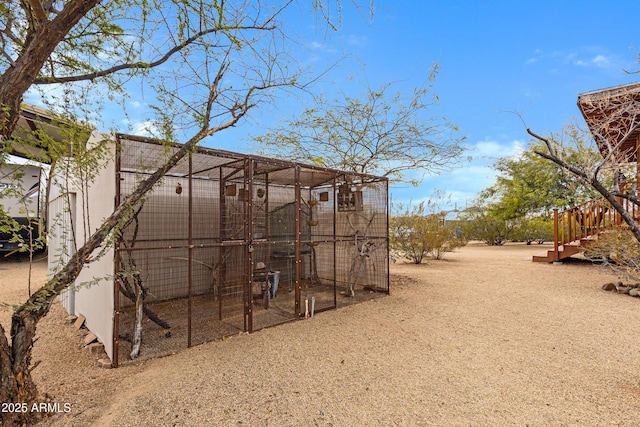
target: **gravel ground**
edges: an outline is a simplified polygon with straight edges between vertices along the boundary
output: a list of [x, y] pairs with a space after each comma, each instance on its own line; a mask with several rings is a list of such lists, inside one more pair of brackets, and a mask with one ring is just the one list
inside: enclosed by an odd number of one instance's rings
[[[640, 347], [635, 334], [640, 318], [640, 299], [602, 291], [601, 284], [615, 279], [598, 267], [579, 260], [558, 265], [532, 263], [529, 257], [547, 248], [514, 244], [501, 247], [470, 245], [440, 260], [421, 265], [393, 264], [391, 271], [395, 278], [391, 296], [316, 315], [313, 319], [292, 323], [199, 346], [165, 357], [111, 370], [96, 368], [96, 356], [79, 347], [82, 334], [64, 323], [65, 315], [58, 304], [39, 326], [39, 340], [34, 347], [34, 360], [43, 360], [34, 373], [41, 392], [49, 393], [54, 402], [70, 404], [70, 411], [53, 416], [40, 424], [50, 426], [198, 426], [202, 425], [301, 426], [490, 426], [597, 426], [610, 425], [633, 426], [640, 425], [640, 375], [635, 363], [640, 357]], [[2, 263], [1, 299], [6, 302], [14, 293], [8, 280], [16, 264]], [[9, 313], [0, 313], [4, 326]]]

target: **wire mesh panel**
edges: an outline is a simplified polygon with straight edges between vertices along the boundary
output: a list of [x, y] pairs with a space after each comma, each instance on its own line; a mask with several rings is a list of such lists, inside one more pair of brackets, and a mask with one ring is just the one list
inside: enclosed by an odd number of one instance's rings
[[336, 302], [337, 290], [335, 277], [332, 266], [335, 265], [334, 252], [335, 242], [326, 242], [312, 241], [311, 245], [308, 252], [305, 257], [307, 260], [302, 265], [301, 305], [304, 310], [304, 314], [309, 316], [316, 312], [336, 307]]
[[355, 183], [347, 181], [339, 184], [336, 193], [336, 202], [337, 208], [335, 224], [336, 230], [336, 238], [339, 242], [336, 270], [338, 274], [337, 281], [342, 284], [347, 295], [354, 296], [358, 287], [384, 292], [388, 291], [388, 237], [386, 181], [368, 182]]
[[[115, 327], [119, 330], [115, 344], [121, 364], [132, 358], [152, 357], [242, 331], [253, 331], [368, 298], [371, 292], [388, 292], [387, 183], [386, 179], [201, 148], [174, 166], [131, 214], [132, 220], [119, 239], [115, 270], [117, 282]], [[176, 150], [144, 138], [120, 135], [120, 158], [117, 183], [120, 200], [131, 193], [138, 182]]]
[[246, 314], [247, 289], [246, 254], [246, 247], [237, 245], [233, 246], [227, 245], [223, 245], [220, 250], [219, 267], [219, 319], [227, 322], [240, 330], [244, 331], [248, 329]]
[[[253, 234], [252, 245], [252, 294], [252, 331], [296, 319], [295, 280], [295, 237], [296, 233], [295, 192], [293, 187], [270, 182], [269, 171], [254, 175], [252, 182], [253, 192], [251, 225]], [[256, 170], [270, 170], [267, 164], [257, 164]]]
[[[163, 259], [176, 257], [181, 258], [188, 256], [187, 250], [160, 249], [158, 250], [120, 251], [121, 266], [119, 278], [120, 294], [118, 314], [118, 361], [123, 362], [141, 356], [145, 358], [168, 354], [188, 345], [188, 309], [187, 290], [185, 284], [159, 279], [163, 274], [178, 277], [187, 275], [187, 264], [173, 264], [168, 271], [162, 267]], [[144, 288], [144, 301], [143, 316], [138, 312], [136, 301], [141, 288]], [[139, 350], [133, 354], [137, 332], [141, 341]]]

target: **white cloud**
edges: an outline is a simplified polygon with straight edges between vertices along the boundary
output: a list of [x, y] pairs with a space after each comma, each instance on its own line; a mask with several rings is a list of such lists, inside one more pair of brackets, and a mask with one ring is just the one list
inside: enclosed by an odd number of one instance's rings
[[614, 57], [599, 53], [594, 53], [594, 51], [600, 49], [594, 48], [583, 48], [580, 52], [564, 53], [557, 53], [554, 57], [558, 59], [562, 63], [588, 68], [590, 67], [607, 68], [616, 67], [615, 61]]
[[601, 67], [605, 67], [609, 66], [611, 62], [609, 58], [603, 55], [597, 55], [592, 61], [594, 65]]
[[307, 45], [308, 47], [309, 48], [313, 50], [322, 50], [326, 49], [326, 45], [316, 41], [313, 41]]
[[308, 49], [313, 52], [318, 52], [326, 53], [330, 54], [338, 52], [338, 51], [334, 46], [316, 41], [311, 42], [306, 45]]
[[456, 198], [458, 202], [467, 201], [471, 200], [476, 197], [479, 192], [484, 189], [493, 185], [497, 175], [497, 171], [490, 165], [472, 165], [457, 170], [447, 176], [440, 177], [436, 183], [434, 183], [436, 187], [441, 188], [445, 191], [457, 194]]
[[349, 45], [354, 46], [363, 46], [367, 44], [368, 40], [366, 36], [357, 36], [359, 35], [350, 34], [347, 41]]
[[[151, 121], [147, 120], [142, 122], [134, 122], [133, 133], [136, 135], [146, 136], [150, 136], [157, 129]], [[159, 132], [155, 132], [156, 134]]]
[[567, 54], [564, 56], [564, 62], [568, 63], [577, 62], [581, 62], [581, 60], [579, 59], [577, 59], [579, 55], [580, 54], [576, 52], [572, 52]]
[[532, 56], [524, 62], [527, 64], [532, 64], [538, 62], [539, 60], [542, 56], [542, 51], [539, 49], [535, 49]]
[[327, 44], [316, 41], [313, 41], [306, 44], [306, 53], [309, 57], [304, 61], [308, 64], [311, 64], [320, 61], [324, 59], [329, 55], [336, 54], [337, 50], [331, 46]]
[[[623, 68], [616, 57], [602, 53], [602, 48], [597, 46], [586, 46], [570, 52], [564, 51], [557, 51], [552, 53], [549, 57], [555, 65], [569, 65], [586, 68], [591, 68], [595, 67], [604, 69]], [[546, 59], [542, 56], [536, 54], [526, 61], [527, 64]], [[558, 68], [551, 68], [551, 71], [559, 71]]]
[[590, 67], [607, 68], [611, 68], [612, 66], [616, 66], [612, 58], [608, 56], [599, 54], [589, 59], [572, 59], [572, 63], [580, 67]]
[[476, 143], [471, 149], [470, 154], [476, 159], [495, 159], [503, 157], [507, 157], [518, 156], [522, 154], [524, 150], [525, 144], [523, 141], [515, 140], [505, 144], [494, 141], [481, 141]]
[[151, 120], [139, 121], [135, 120], [131, 121], [127, 119], [122, 120], [123, 125], [127, 127], [132, 134], [142, 136], [152, 136], [152, 135], [157, 129]]
[[456, 208], [463, 209], [475, 200], [479, 192], [495, 184], [497, 172], [493, 167], [494, 162], [500, 158], [521, 156], [525, 149], [526, 143], [520, 140], [514, 140], [504, 143], [491, 140], [484, 140], [471, 145], [470, 154], [474, 158], [471, 162], [446, 174], [426, 177], [424, 182], [419, 188], [399, 187], [390, 189], [394, 202], [408, 203], [409, 199], [417, 202], [431, 196], [436, 188], [441, 190], [447, 200], [442, 209], [449, 210]]

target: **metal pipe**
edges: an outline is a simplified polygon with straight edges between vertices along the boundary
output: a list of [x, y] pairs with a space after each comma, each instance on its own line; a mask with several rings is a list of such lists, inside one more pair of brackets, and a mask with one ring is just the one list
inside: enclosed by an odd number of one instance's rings
[[[221, 241], [223, 238], [224, 228], [224, 221], [226, 206], [225, 191], [224, 187], [225, 182], [223, 178], [223, 172], [221, 167], [219, 173], [219, 204], [218, 227], [218, 231]], [[218, 263], [219, 267], [217, 273], [217, 284], [218, 310], [219, 320], [223, 320], [223, 311], [221, 287], [223, 283], [223, 270], [224, 266], [222, 265], [223, 253], [223, 248], [221, 247], [218, 251]]]
[[337, 191], [337, 179], [338, 178], [334, 177], [332, 185], [333, 195], [332, 217], [333, 223], [333, 236], [334, 240], [333, 245], [333, 285], [333, 306], [337, 307], [337, 245], [336, 239], [337, 229], [337, 213], [336, 215], [337, 207], [337, 199], [336, 195]]
[[[277, 166], [283, 170], [285, 169], [303, 167], [307, 169], [320, 172], [324, 172], [330, 175], [341, 175], [345, 176], [345, 172], [336, 169], [315, 165], [298, 163], [285, 160], [280, 160], [256, 155], [242, 154], [229, 151], [198, 146], [194, 149], [194, 153], [207, 155], [241, 161], [248, 159], [273, 166]], [[143, 143], [166, 146], [166, 141], [160, 141], [156, 139], [137, 135], [132, 135], [117, 133], [115, 137]], [[383, 181], [388, 182], [388, 178], [364, 173], [352, 173], [358, 176], [363, 182], [366, 179], [372, 182], [378, 182]], [[177, 148], [182, 146], [182, 144], [172, 142], [169, 146]], [[332, 180], [329, 176], [326, 182]]]
[[295, 238], [294, 251], [295, 255], [294, 259], [295, 263], [294, 268], [294, 274], [295, 278], [294, 282], [295, 286], [295, 313], [297, 317], [300, 317], [301, 313], [300, 303], [301, 291], [299, 284], [300, 272], [300, 260], [301, 228], [300, 224], [301, 220], [301, 193], [300, 170], [300, 166], [296, 165], [294, 168], [295, 196], [294, 207], [295, 205]]
[[188, 331], [187, 347], [191, 347], [192, 343], [192, 322], [193, 272], [193, 194], [193, 182], [192, 178], [193, 166], [193, 156], [190, 152], [188, 160], [189, 165], [188, 188], [188, 248], [188, 323], [187, 327]]
[[[119, 287], [115, 282], [118, 276], [120, 263], [120, 254], [118, 249], [122, 237], [119, 238], [117, 244], [114, 245], [114, 278], [115, 276], [113, 293], [114, 299], [113, 330], [112, 344], [113, 342], [113, 355], [112, 364], [114, 368], [117, 368], [119, 364], [119, 329], [120, 307], [120, 292]], [[121, 164], [120, 160], [121, 156], [121, 143], [118, 137], [116, 138], [115, 149], [115, 186], [114, 209], [121, 203]]]
[[248, 309], [246, 313], [248, 324], [248, 332], [253, 332], [253, 306], [254, 302], [253, 297], [253, 272], [255, 268], [253, 253], [254, 250], [252, 241], [254, 233], [254, 224], [253, 188], [254, 160], [245, 160], [245, 178], [246, 198], [244, 202], [245, 210], [245, 238], [248, 250], [247, 256], [246, 269], [247, 278], [246, 285], [246, 302]]
[[252, 160], [247, 160], [247, 172], [244, 179], [247, 180], [247, 213], [247, 243], [249, 247], [248, 261], [249, 267], [247, 271], [248, 278], [249, 314], [249, 332], [253, 332], [253, 272], [255, 269], [255, 261], [253, 255], [254, 248], [253, 245], [253, 240], [255, 225], [255, 219], [253, 215], [254, 208], [253, 203], [253, 175], [255, 172], [255, 162]]
[[387, 290], [388, 295], [391, 295], [390, 265], [390, 244], [389, 231], [390, 227], [389, 218], [390, 214], [389, 209], [389, 198], [388, 181], [384, 182], [386, 198], [385, 200], [386, 218], [386, 226], [385, 230], [386, 240], [386, 259], [387, 281]]

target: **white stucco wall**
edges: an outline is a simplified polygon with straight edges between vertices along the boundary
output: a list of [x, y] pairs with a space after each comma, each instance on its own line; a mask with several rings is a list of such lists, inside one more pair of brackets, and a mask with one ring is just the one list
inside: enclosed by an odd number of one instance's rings
[[[87, 196], [75, 178], [66, 179], [64, 174], [57, 174], [52, 185], [49, 205], [50, 209], [49, 215], [51, 227], [51, 236], [49, 244], [49, 273], [54, 273], [71, 255], [75, 250], [73, 239], [70, 235], [72, 221], [75, 234], [75, 246], [81, 247], [89, 236], [101, 225], [103, 221], [114, 209], [115, 193], [115, 144], [110, 144], [108, 154], [97, 171], [97, 176], [90, 186]], [[86, 320], [86, 327], [96, 335], [105, 348], [107, 355], [113, 360], [114, 266], [114, 249], [108, 249], [100, 258], [85, 265], [72, 288], [61, 295], [62, 303], [69, 313], [84, 316]], [[87, 144], [94, 144], [110, 136], [94, 132]], [[96, 258], [99, 250], [94, 252], [92, 258]]]

